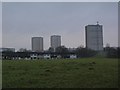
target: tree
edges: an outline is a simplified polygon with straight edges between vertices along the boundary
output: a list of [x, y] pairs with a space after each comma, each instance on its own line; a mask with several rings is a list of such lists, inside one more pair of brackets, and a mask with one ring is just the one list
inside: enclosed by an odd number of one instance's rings
[[56, 53], [60, 54], [62, 58], [66, 58], [68, 54], [68, 49], [64, 46], [60, 46], [58, 47], [57, 47], [55, 51], [56, 51]]
[[20, 48], [18, 52], [27, 52], [27, 49], [25, 48]]
[[119, 49], [120, 50], [118, 46], [118, 48], [112, 47], [105, 47], [105, 52], [107, 57], [110, 58], [118, 58], [119, 56], [119, 51], [120, 53]]
[[16, 52], [32, 52], [32, 50], [28, 50], [25, 48], [21, 48]]
[[90, 57], [95, 56], [97, 52], [93, 50], [81, 47], [79, 47], [76, 49], [76, 53], [77, 57]]
[[48, 52], [51, 52], [49, 53], [54, 52], [54, 48], [50, 47], [48, 50]]
[[120, 58], [120, 47], [118, 47], [117, 51], [118, 49], [118, 58]]

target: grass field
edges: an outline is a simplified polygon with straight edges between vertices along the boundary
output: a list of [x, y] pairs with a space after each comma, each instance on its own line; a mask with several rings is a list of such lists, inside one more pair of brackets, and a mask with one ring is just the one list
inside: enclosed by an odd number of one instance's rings
[[[63, 59], [57, 60], [10, 60], [3, 60], [2, 63], [3, 74], [2, 78], [3, 80], [2, 82], [3, 88], [117, 88], [118, 86], [118, 60], [116, 59], [98, 58], [84, 58], [80, 59], [71, 59], [61, 60]], [[94, 64], [90, 64], [93, 62], [95, 62]]]

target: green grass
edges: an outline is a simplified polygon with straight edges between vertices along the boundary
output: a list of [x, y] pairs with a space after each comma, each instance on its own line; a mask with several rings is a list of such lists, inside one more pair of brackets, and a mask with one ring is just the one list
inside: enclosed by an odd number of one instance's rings
[[[117, 88], [118, 86], [118, 60], [116, 59], [98, 58], [84, 58], [82, 59], [77, 59], [55, 60], [11, 60], [13, 61], [7, 60], [3, 60], [2, 62], [3, 68], [2, 66], [3, 72], [3, 77], [2, 75], [3, 83], [2, 81], [3, 88]], [[97, 64], [92, 65], [89, 63], [94, 62]], [[91, 70], [89, 70], [89, 68], [94, 68]]]

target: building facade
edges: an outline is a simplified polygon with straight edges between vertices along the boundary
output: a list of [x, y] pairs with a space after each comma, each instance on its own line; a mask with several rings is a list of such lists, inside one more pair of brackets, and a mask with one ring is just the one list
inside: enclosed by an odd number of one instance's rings
[[87, 48], [98, 51], [102, 51], [103, 49], [103, 29], [101, 24], [100, 26], [97, 22], [97, 25], [89, 25], [85, 26], [86, 42], [86, 48]]
[[0, 52], [10, 51], [11, 52], [15, 52], [15, 48], [0, 48]]
[[43, 47], [43, 37], [32, 37], [32, 51], [35, 52], [42, 52], [44, 50]]
[[57, 35], [52, 35], [51, 38], [51, 47], [55, 49], [54, 50], [58, 47], [61, 46], [61, 36]]

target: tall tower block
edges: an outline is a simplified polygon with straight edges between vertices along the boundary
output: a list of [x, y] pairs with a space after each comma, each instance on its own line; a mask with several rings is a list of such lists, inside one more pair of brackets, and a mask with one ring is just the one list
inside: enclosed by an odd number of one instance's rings
[[97, 51], [102, 51], [103, 49], [103, 30], [102, 25], [99, 25], [97, 21], [97, 25], [89, 25], [85, 26], [85, 30], [86, 42], [86, 48], [87, 48]]
[[54, 48], [54, 51], [57, 47], [61, 46], [61, 36], [57, 35], [52, 35], [50, 39], [51, 39], [51, 47]]
[[32, 43], [32, 51], [37, 52], [42, 52], [43, 50], [43, 37], [32, 37], [32, 41], [31, 39]]

